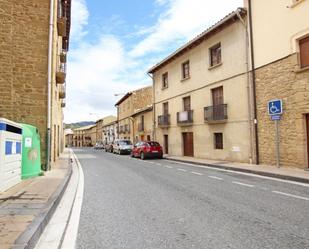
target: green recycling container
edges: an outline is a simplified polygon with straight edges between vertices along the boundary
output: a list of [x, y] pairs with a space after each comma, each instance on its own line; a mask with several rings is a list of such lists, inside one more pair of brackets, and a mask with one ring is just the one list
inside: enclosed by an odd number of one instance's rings
[[31, 125], [26, 124], [22, 124], [22, 179], [25, 179], [37, 176], [41, 174], [41, 164], [40, 143], [40, 136], [37, 128]]

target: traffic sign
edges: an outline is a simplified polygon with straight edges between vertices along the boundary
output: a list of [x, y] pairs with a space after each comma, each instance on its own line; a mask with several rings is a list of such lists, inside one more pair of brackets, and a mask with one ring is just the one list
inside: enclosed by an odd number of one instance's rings
[[279, 115], [283, 113], [282, 104], [282, 100], [280, 99], [276, 99], [274, 100], [270, 100], [268, 103], [268, 114], [271, 115]]
[[271, 120], [275, 121], [276, 120], [280, 120], [281, 119], [281, 115], [271, 115]]

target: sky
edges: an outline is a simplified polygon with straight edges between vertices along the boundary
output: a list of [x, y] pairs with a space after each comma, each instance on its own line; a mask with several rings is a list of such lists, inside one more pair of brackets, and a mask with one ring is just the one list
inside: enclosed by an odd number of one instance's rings
[[110, 115], [116, 115], [116, 109], [114, 105], [126, 92], [152, 84], [152, 80], [147, 74], [148, 69], [159, 62], [181, 46], [196, 36], [231, 12], [244, 5], [242, 0], [117, 0], [72, 0], [72, 14], [70, 40], [70, 46], [68, 55], [66, 89], [67, 90], [66, 107], [64, 111], [64, 123], [95, 120]]

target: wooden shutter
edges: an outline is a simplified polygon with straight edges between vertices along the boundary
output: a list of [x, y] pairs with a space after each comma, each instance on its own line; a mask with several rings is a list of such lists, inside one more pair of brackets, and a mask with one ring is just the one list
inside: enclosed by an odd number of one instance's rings
[[309, 66], [309, 37], [307, 37], [299, 41], [300, 56], [300, 60], [301, 68], [308, 66]]
[[223, 88], [222, 86], [214, 89], [212, 89], [212, 90], [213, 106], [222, 105], [224, 103], [223, 96]]
[[169, 113], [168, 108], [168, 102], [164, 102], [166, 103], [163, 103], [163, 115], [168, 115], [168, 111]]

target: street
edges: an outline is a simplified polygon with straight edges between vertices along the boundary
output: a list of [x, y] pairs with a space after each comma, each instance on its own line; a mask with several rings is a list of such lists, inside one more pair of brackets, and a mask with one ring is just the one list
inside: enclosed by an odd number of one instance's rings
[[197, 248], [245, 248], [294, 248], [309, 249], [309, 186], [304, 184], [294, 184], [284, 181], [234, 172], [222, 171], [165, 160], [147, 160], [133, 159], [128, 156], [120, 156], [98, 150], [88, 149], [73, 149], [83, 168], [85, 179], [85, 190], [77, 240], [77, 248], [98, 249], [114, 249], [126, 248], [130, 249]]

